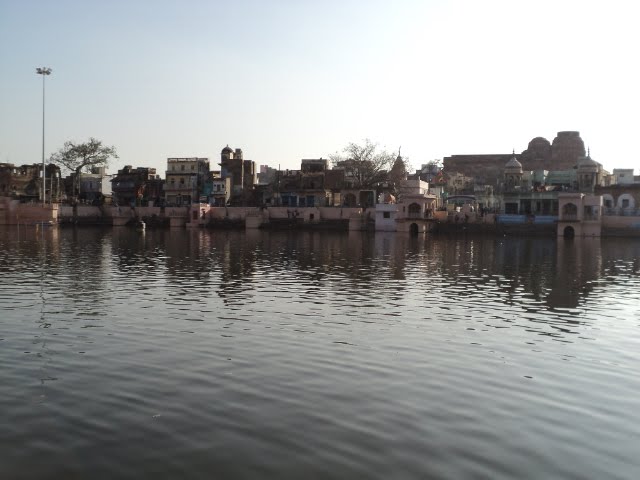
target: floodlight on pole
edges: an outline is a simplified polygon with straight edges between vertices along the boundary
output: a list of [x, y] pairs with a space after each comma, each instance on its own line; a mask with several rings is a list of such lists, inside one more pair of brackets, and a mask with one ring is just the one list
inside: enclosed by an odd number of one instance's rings
[[45, 154], [45, 77], [51, 74], [52, 69], [48, 67], [36, 67], [36, 73], [42, 76], [43, 80], [42, 113], [42, 165], [43, 169], [42, 178], [42, 191], [43, 207], [46, 203], [46, 177]]

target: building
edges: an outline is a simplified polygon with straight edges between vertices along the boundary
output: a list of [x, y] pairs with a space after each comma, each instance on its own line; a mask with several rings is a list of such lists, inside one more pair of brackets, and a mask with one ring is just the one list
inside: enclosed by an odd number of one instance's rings
[[187, 157], [180, 158], [174, 157], [167, 159], [167, 164], [166, 177], [164, 187], [164, 197], [166, 205], [173, 206], [183, 206], [201, 202], [206, 203], [205, 186], [210, 176], [209, 158]]
[[329, 169], [329, 160], [321, 158], [319, 159], [301, 159], [301, 170], [285, 171], [279, 180], [279, 188], [278, 195], [280, 205], [296, 207], [309, 207], [330, 206], [332, 197], [332, 190], [325, 187], [325, 181], [326, 173]]
[[[42, 164], [36, 164], [16, 166], [10, 163], [0, 163], [0, 196], [12, 197], [23, 202], [43, 202], [42, 187]], [[53, 164], [46, 165], [46, 183], [45, 190], [47, 203], [59, 203], [62, 190], [61, 172], [59, 167]]]
[[234, 150], [227, 145], [221, 152], [221, 159], [220, 163], [221, 171], [221, 177], [223, 180], [229, 178], [231, 191], [230, 194], [230, 203], [235, 206], [244, 205], [248, 205], [255, 203], [254, 192], [255, 185], [258, 183], [257, 178], [257, 174], [254, 161], [244, 159], [242, 150], [239, 147]]
[[437, 199], [435, 195], [429, 193], [429, 184], [419, 179], [408, 179], [401, 182], [399, 188], [399, 193], [397, 201], [392, 195], [383, 194], [380, 202], [376, 204], [375, 215], [375, 229], [379, 231], [398, 231], [410, 233], [418, 233], [428, 231], [432, 228]]
[[209, 204], [213, 206], [225, 206], [229, 204], [231, 196], [231, 179], [228, 177], [223, 179], [219, 176], [212, 178], [212, 185]]
[[603, 186], [599, 186], [594, 189], [594, 193], [601, 195], [603, 197], [604, 215], [639, 216], [640, 212], [640, 182], [631, 184], [616, 184]]
[[161, 204], [163, 196], [163, 182], [157, 174], [155, 168], [141, 167], [134, 168], [129, 165], [119, 170], [115, 176], [111, 179], [112, 189], [112, 204], [118, 206], [152, 206]]
[[91, 167], [90, 173], [81, 173], [79, 184], [79, 199], [88, 203], [110, 203], [112, 198], [112, 175], [106, 174], [106, 167], [103, 166], [99, 167]]
[[278, 170], [267, 165], [260, 165], [258, 174], [257, 175], [257, 183], [260, 185], [267, 185], [275, 183], [278, 174]]
[[[300, 170], [285, 170], [277, 171], [273, 182], [266, 188], [260, 188], [261, 204], [294, 207], [310, 207], [343, 206], [345, 195], [351, 192], [358, 192], [358, 190], [349, 189], [345, 192], [344, 169], [330, 169], [329, 160], [321, 158], [317, 159], [302, 159]], [[358, 202], [354, 194], [352, 201], [354, 205]]]
[[613, 179], [612, 183], [618, 185], [630, 185], [640, 183], [640, 176], [634, 176], [634, 169], [618, 169], [614, 168], [612, 173]]
[[589, 193], [573, 192], [558, 192], [559, 213], [557, 227], [557, 234], [562, 237], [571, 238], [576, 236], [583, 237], [587, 236], [592, 237], [598, 237], [601, 235], [602, 223], [603, 200], [602, 196]]

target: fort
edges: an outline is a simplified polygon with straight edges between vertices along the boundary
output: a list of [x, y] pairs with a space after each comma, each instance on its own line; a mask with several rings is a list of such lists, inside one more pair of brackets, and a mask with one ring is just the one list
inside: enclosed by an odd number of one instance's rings
[[492, 185], [498, 186], [502, 178], [504, 167], [511, 158], [515, 157], [521, 163], [524, 170], [533, 171], [537, 170], [558, 171], [573, 169], [578, 163], [579, 159], [585, 156], [585, 145], [578, 131], [562, 131], [557, 134], [552, 143], [542, 137], [535, 137], [529, 143], [527, 149], [519, 154], [512, 153], [490, 154], [466, 154], [444, 157], [443, 162], [444, 170], [449, 173], [458, 172], [474, 179], [476, 184]]

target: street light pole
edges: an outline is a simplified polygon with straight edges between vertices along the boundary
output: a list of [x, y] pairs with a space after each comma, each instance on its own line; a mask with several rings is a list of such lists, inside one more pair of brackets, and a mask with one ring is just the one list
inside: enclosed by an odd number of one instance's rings
[[52, 69], [47, 67], [36, 67], [36, 73], [42, 75], [43, 83], [43, 91], [42, 124], [42, 165], [43, 169], [42, 180], [42, 187], [43, 207], [46, 203], [46, 177], [45, 154], [45, 77], [51, 74]]

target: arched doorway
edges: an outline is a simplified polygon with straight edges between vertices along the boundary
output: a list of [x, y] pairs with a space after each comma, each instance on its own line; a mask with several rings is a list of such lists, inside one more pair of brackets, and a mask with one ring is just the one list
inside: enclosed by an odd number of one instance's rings
[[408, 209], [409, 217], [414, 218], [420, 218], [422, 209], [420, 204], [416, 203], [411, 203], [408, 207]]
[[344, 198], [344, 202], [343, 202], [345, 207], [356, 207], [357, 201], [356, 202], [356, 197], [354, 194], [350, 193], [346, 194]]
[[417, 224], [416, 223], [412, 223], [410, 226], [410, 234], [416, 236], [417, 236], [419, 232], [419, 228]]
[[564, 238], [574, 238], [575, 236], [575, 231], [573, 227], [571, 226], [566, 226], [564, 229], [563, 234]]
[[576, 205], [572, 203], [568, 203], [563, 206], [562, 211], [562, 218], [569, 220], [573, 219], [577, 219], [577, 217], [578, 209]]
[[624, 193], [618, 197], [617, 202], [617, 206], [624, 211], [635, 210], [635, 200], [632, 195], [628, 194], [629, 193]]

